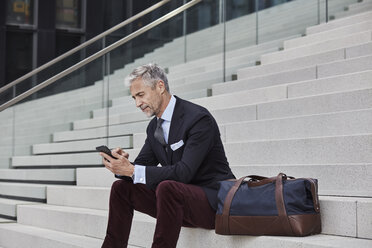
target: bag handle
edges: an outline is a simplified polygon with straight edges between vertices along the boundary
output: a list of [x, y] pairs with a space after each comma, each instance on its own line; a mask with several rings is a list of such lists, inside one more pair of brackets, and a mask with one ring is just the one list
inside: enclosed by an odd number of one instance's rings
[[275, 195], [276, 205], [278, 213], [279, 220], [283, 225], [284, 230], [287, 235], [293, 236], [294, 234], [290, 223], [287, 214], [284, 202], [283, 191], [283, 181], [287, 180], [287, 176], [283, 173], [279, 173], [277, 177], [276, 178]]
[[229, 219], [229, 215], [231, 204], [235, 194], [242, 183], [248, 176], [245, 176], [236, 181], [235, 183], [230, 189], [224, 201], [224, 205], [222, 213], [222, 221], [223, 233], [230, 234]]

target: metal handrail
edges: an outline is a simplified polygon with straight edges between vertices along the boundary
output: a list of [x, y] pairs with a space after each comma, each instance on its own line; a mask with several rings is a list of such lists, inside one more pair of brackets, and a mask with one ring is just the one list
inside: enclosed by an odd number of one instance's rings
[[120, 23], [100, 34], [72, 49], [50, 61], [35, 69], [19, 78], [4, 86], [0, 89], [0, 93], [30, 77], [43, 70], [51, 66], [60, 61], [84, 48], [98, 40], [125, 26], [140, 18], [158, 8], [162, 6], [172, 0], [164, 0], [146, 9], [139, 13]]
[[73, 72], [94, 60], [122, 45], [138, 36], [178, 14], [189, 8], [202, 1], [203, 0], [193, 0], [187, 3], [163, 16], [149, 24], [136, 31], [116, 42], [85, 59], [74, 65], [39, 84], [27, 91], [16, 97], [12, 99], [0, 106], [0, 112], [9, 107], [38, 91], [49, 85], [53, 83], [59, 79]]

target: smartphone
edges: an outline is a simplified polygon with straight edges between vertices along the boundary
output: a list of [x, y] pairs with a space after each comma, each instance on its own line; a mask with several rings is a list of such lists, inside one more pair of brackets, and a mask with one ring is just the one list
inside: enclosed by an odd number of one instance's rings
[[96, 150], [100, 152], [102, 152], [108, 155], [112, 158], [116, 159], [116, 158], [112, 156], [111, 151], [107, 146], [104, 145], [96, 147]]

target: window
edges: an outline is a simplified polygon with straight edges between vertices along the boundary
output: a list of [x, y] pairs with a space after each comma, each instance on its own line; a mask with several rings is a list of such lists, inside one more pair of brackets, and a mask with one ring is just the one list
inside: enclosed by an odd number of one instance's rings
[[56, 27], [60, 29], [81, 29], [81, 0], [57, 0], [56, 3]]
[[7, 24], [14, 25], [33, 25], [33, 19], [34, 1], [32, 0], [8, 0], [7, 7], [7, 21], [6, 19]]

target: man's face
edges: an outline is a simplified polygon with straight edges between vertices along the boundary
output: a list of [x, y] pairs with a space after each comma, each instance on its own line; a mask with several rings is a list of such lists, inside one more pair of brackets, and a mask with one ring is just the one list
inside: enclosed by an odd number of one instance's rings
[[159, 87], [159, 83], [157, 83], [154, 89], [151, 87], [144, 84], [142, 79], [138, 78], [137, 80], [133, 81], [130, 87], [131, 94], [136, 103], [136, 107], [140, 108], [148, 117], [154, 116], [159, 114], [161, 109], [162, 99], [161, 95], [162, 91], [161, 87]]

